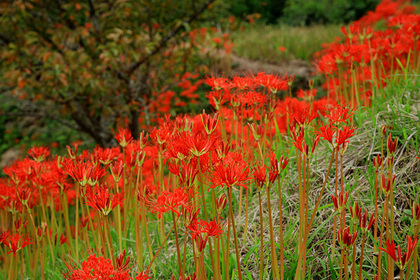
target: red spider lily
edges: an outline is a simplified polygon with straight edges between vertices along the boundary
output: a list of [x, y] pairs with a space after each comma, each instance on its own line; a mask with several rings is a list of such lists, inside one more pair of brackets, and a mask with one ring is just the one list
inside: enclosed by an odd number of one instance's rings
[[339, 192], [339, 194], [337, 196], [331, 195], [332, 200], [336, 210], [338, 210], [341, 214], [341, 212], [344, 208], [349, 196], [349, 192], [347, 191], [345, 195], [345, 198], [342, 192]]
[[385, 174], [382, 174], [382, 178], [381, 183], [382, 189], [384, 193], [386, 196], [390, 194], [389, 193], [391, 189], [391, 187], [394, 183], [396, 177], [394, 174], [391, 180], [388, 180], [385, 176]]
[[317, 93], [317, 89], [315, 88], [316, 89], [305, 90], [299, 89], [297, 93], [297, 97], [309, 102], [312, 101], [315, 97]]
[[170, 163], [168, 164], [168, 168], [170, 172], [179, 177], [180, 181], [180, 184], [186, 188], [190, 188], [194, 182], [195, 179], [198, 174], [199, 171], [197, 165], [197, 161], [193, 160], [192, 160], [187, 163], [183, 160], [180, 166], [178, 162]]
[[217, 199], [216, 200], [216, 208], [219, 215], [220, 215], [222, 211], [225, 207], [227, 203], [227, 199], [225, 194], [223, 194]]
[[228, 101], [228, 97], [230, 96], [230, 90], [229, 88], [225, 88], [223, 89], [218, 89], [211, 91], [206, 94], [207, 99], [208, 99], [210, 104], [217, 110], [220, 110], [222, 105]]
[[29, 245], [34, 243], [35, 242], [31, 242], [30, 237], [29, 238], [26, 234], [24, 235], [19, 235], [19, 233], [13, 234], [4, 234], [3, 232], [2, 237], [2, 243], [9, 247], [12, 250], [7, 253], [13, 253], [13, 256], [15, 256], [16, 252], [25, 247]]
[[2, 243], [6, 245], [8, 245], [7, 240], [9, 237], [9, 231], [6, 230], [5, 232], [4, 230], [0, 236], [0, 243]]
[[387, 125], [382, 125], [381, 128], [381, 132], [383, 136], [384, 136], [389, 128]]
[[277, 168], [279, 168], [278, 165], [279, 167], [278, 163], [279, 163], [277, 159], [276, 158], [276, 151], [271, 150], [268, 156], [268, 157], [270, 161], [270, 166], [277, 166]]
[[99, 166], [95, 166], [92, 162], [78, 162], [68, 161], [64, 168], [64, 172], [77, 181], [82, 187], [88, 184], [92, 186], [97, 184], [98, 181], [106, 174], [106, 170]]
[[309, 155], [312, 155], [314, 153], [315, 149], [317, 146], [319, 142], [320, 138], [320, 137], [318, 134], [317, 136], [313, 135], [312, 144], [311, 154]]
[[165, 155], [167, 159], [172, 158], [178, 159], [182, 161], [184, 161], [189, 158], [190, 158], [190, 148], [187, 144], [188, 140], [188, 138], [191, 138], [190, 132], [184, 131], [185, 132], [175, 133], [171, 139], [167, 141], [166, 142], [166, 147], [164, 155]]
[[26, 188], [19, 188], [16, 194], [18, 198], [22, 204], [23, 205], [27, 205], [28, 202], [30, 198], [31, 194], [31, 190]]
[[304, 128], [308, 126], [317, 116], [317, 112], [309, 108], [302, 106], [298, 107], [294, 107], [292, 112], [290, 112], [290, 117], [300, 128]]
[[131, 142], [133, 138], [132, 139], [131, 131], [127, 129], [123, 128], [120, 128], [118, 132], [115, 136], [115, 138], [118, 142], [120, 146], [124, 148]]
[[122, 160], [121, 160], [114, 164], [110, 163], [112, 164], [109, 165], [111, 173], [112, 176], [115, 181], [116, 182], [118, 183], [122, 177], [123, 176], [124, 164]]
[[194, 135], [190, 135], [186, 138], [186, 142], [185, 144], [189, 150], [194, 156], [199, 157], [209, 152], [213, 147], [216, 140], [216, 138], [212, 137], [208, 137], [200, 133], [198, 133]]
[[179, 116], [175, 118], [174, 125], [175, 129], [179, 132], [184, 132], [191, 131], [192, 129], [192, 125], [193, 125], [188, 116]]
[[192, 192], [186, 192], [184, 188], [179, 188], [172, 191], [164, 191], [159, 195], [155, 201], [149, 201], [151, 208], [151, 213], [158, 213], [159, 220], [163, 213], [170, 211], [174, 213], [179, 217], [181, 215], [178, 207], [182, 207], [189, 210], [192, 206], [191, 200]]
[[389, 134], [387, 142], [387, 148], [390, 155], [390, 158], [393, 158], [396, 150], [397, 144], [397, 142], [398, 140], [396, 136], [394, 142], [391, 137], [391, 134]]
[[359, 222], [359, 218], [361, 214], [362, 209], [359, 207], [359, 203], [356, 201], [350, 208], [350, 212], [352, 219], [355, 224]]
[[160, 149], [164, 149], [166, 141], [167, 141], [171, 138], [174, 133], [174, 129], [170, 124], [169, 120], [163, 121], [162, 119], [162, 125], [158, 128], [154, 127], [151, 132], [150, 135], [151, 139], [157, 144]]
[[231, 149], [231, 145], [229, 143], [221, 142], [219, 146], [216, 149], [217, 154], [219, 157], [220, 158], [225, 158], [229, 153]]
[[295, 128], [293, 127], [292, 126], [290, 130], [293, 141], [293, 145], [301, 152], [307, 156], [309, 155], [309, 147], [310, 146], [306, 145], [304, 138], [304, 131], [303, 127], [297, 135], [297, 133]]
[[214, 186], [212, 187], [219, 186], [231, 187], [234, 186], [241, 186], [247, 189], [245, 183], [250, 179], [249, 174], [249, 168], [247, 164], [239, 154], [230, 153], [221, 163], [214, 168], [213, 177], [211, 178]]
[[42, 237], [47, 233], [48, 227], [47, 229], [47, 224], [43, 222], [41, 225], [42, 226], [37, 227], [36, 234], [39, 239], [39, 240], [43, 238]]
[[131, 167], [134, 168], [137, 164], [137, 168], [143, 164], [145, 156], [145, 150], [141, 148], [140, 143], [139, 145], [139, 140], [135, 140], [137, 141], [131, 141], [124, 150], [125, 157], [125, 161], [124, 163], [127, 167]]
[[337, 108], [333, 108], [327, 116], [331, 125], [335, 125], [338, 123], [342, 122], [346, 123], [351, 122], [352, 119], [351, 118], [355, 113], [354, 109], [353, 109], [346, 107], [339, 107]]
[[251, 131], [253, 136], [256, 141], [259, 141], [264, 132], [263, 126], [254, 124], [252, 123], [253, 124], [248, 123], [248, 126]]
[[208, 237], [219, 236], [224, 233], [221, 222], [213, 221], [207, 222], [203, 220], [198, 221], [196, 219], [192, 221], [188, 227], [189, 230], [193, 239], [198, 235], [204, 234]]
[[28, 150], [28, 154], [32, 157], [32, 159], [38, 162], [41, 162], [45, 160], [50, 154], [50, 149], [46, 147], [39, 147], [35, 146]]
[[75, 159], [77, 155], [78, 151], [78, 146], [79, 148], [80, 143], [75, 143], [74, 148], [74, 152], [71, 147], [67, 145], [66, 148], [69, 155], [71, 159]]
[[[65, 233], [62, 233], [59, 238], [59, 244], [62, 245], [65, 243], [67, 243], [67, 237], [63, 234]], [[58, 242], [57, 238], [58, 238], [57, 234], [55, 234], [54, 239], [54, 246], [57, 246], [57, 240]]]
[[263, 72], [259, 72], [261, 73], [257, 73], [257, 76], [254, 76], [255, 84], [259, 84], [269, 89], [272, 93], [276, 93], [276, 92], [281, 90], [284, 91], [288, 89], [288, 77], [286, 76], [280, 77], [276, 75], [266, 74]]
[[[274, 112], [266, 112], [264, 115], [263, 120], [266, 125], [273, 122], [274, 116], [275, 116]], [[276, 106], [275, 104], [274, 106]]]
[[215, 129], [216, 129], [219, 119], [219, 114], [217, 113], [212, 117], [211, 117], [205, 113], [204, 109], [203, 112], [201, 115], [200, 114], [202, 122], [206, 132], [208, 135], [212, 134]]
[[15, 230], [18, 231], [22, 226], [22, 229], [24, 229], [28, 223], [30, 221], [26, 221], [22, 222], [22, 218], [20, 218], [14, 222]]
[[323, 139], [329, 142], [332, 146], [332, 147], [336, 147], [333, 145], [335, 145], [334, 141], [335, 127], [331, 124], [330, 124], [326, 126], [321, 126], [318, 131], [314, 132], [317, 134]]
[[371, 228], [372, 227], [375, 220], [374, 215], [374, 213], [373, 212], [367, 225], [367, 222], [368, 212], [366, 209], [363, 215], [361, 215], [361, 210], [358, 215], [359, 225], [363, 233], [367, 233]]
[[105, 216], [109, 214], [112, 209], [119, 205], [123, 205], [124, 197], [123, 193], [110, 194], [109, 189], [106, 187], [97, 186], [94, 192], [91, 187], [87, 187], [85, 192], [86, 204], [99, 211]]
[[344, 145], [349, 142], [348, 139], [353, 136], [355, 135], [354, 132], [355, 129], [348, 126], [346, 126], [342, 129], [338, 129], [338, 133], [336, 141], [337, 146]]
[[[6, 201], [6, 203], [5, 209], [6, 209], [10, 212], [14, 214], [19, 213], [21, 213], [23, 209], [22, 204], [19, 200], [15, 198], [13, 200], [12, 198]], [[29, 208], [33, 209], [30, 207], [29, 207]]]
[[65, 280], [91, 280], [100, 279], [109, 280], [113, 279], [124, 280], [131, 280], [129, 269], [130, 268], [126, 267], [122, 269], [118, 267], [114, 268], [110, 259], [106, 259], [103, 257], [98, 257], [94, 254], [89, 256], [87, 260], [82, 262], [81, 269], [76, 268], [76, 264], [71, 264], [65, 263], [69, 271], [63, 274]]
[[381, 166], [382, 166], [383, 161], [383, 157], [380, 155], [378, 155], [372, 159], [375, 170], [378, 171]]
[[[148, 276], [146, 272], [139, 272], [141, 273], [136, 276], [136, 280], [148, 280], [152, 278]], [[185, 277], [184, 279], [186, 280]]]
[[42, 168], [41, 163], [32, 160], [28, 158], [26, 158], [20, 161], [17, 161], [10, 166], [3, 169], [3, 172], [7, 175], [12, 179], [14, 183], [18, 184], [22, 184], [27, 181], [33, 180], [37, 175], [38, 174], [40, 174], [41, 166]]
[[[283, 155], [279, 158], [281, 159], [277, 162], [277, 166], [279, 167], [277, 167], [280, 171], [280, 169], [283, 170], [287, 167], [289, 160], [286, 156], [285, 158]], [[272, 163], [274, 163], [273, 161]]]
[[103, 164], [103, 165], [107, 165], [113, 162], [120, 154], [120, 150], [118, 147], [105, 149], [100, 147], [95, 147], [92, 157], [92, 162], [94, 162], [96, 166], [99, 162]]
[[214, 89], [218, 90], [223, 89], [227, 89], [231, 87], [231, 85], [228, 79], [226, 78], [208, 77], [205, 78], [205, 83]]
[[[242, 107], [248, 107], [248, 105], [253, 113], [257, 108], [261, 108], [262, 105], [266, 104], [268, 100], [269, 100], [267, 96], [259, 92], [252, 90], [248, 91], [244, 92], [246, 93], [239, 92], [241, 93], [236, 92], [230, 95], [230, 100], [232, 107], [237, 108], [242, 105]], [[256, 115], [257, 118], [260, 117]]]
[[211, 221], [207, 223], [205, 231], [208, 235], [210, 237], [221, 236], [219, 235], [224, 234], [224, 232], [222, 229], [223, 226], [220, 221]]
[[196, 245], [194, 248], [196, 252], [197, 256], [198, 255], [204, 250], [207, 243], [208, 239], [209, 236], [207, 234], [204, 238], [202, 235], [196, 235], [193, 239]]
[[[394, 240], [387, 240], [387, 247], [386, 249], [382, 248], [379, 249], [387, 253], [397, 264], [401, 270], [403, 270], [408, 262], [417, 244], [417, 238], [413, 238], [409, 236], [407, 236], [407, 252], [402, 255], [401, 248], [399, 245], [396, 249]], [[395, 252], [397, 248], [398, 258]]]
[[256, 86], [255, 81], [252, 77], [246, 77], [234, 76], [231, 83], [232, 87], [236, 88], [240, 90], [243, 90], [247, 88], [249, 89], [253, 89]]
[[263, 188], [267, 180], [266, 169], [264, 165], [256, 167], [253, 170], [253, 174], [254, 180], [256, 184], [260, 191]]
[[270, 184], [273, 184], [276, 179], [278, 176], [280, 172], [280, 170], [278, 166], [279, 165], [271, 165], [269, 169], [269, 173], [268, 180]]
[[184, 224], [186, 228], [197, 220], [198, 220], [200, 213], [200, 209], [199, 207], [195, 210], [192, 208], [185, 208], [185, 211], [182, 212]]
[[138, 142], [140, 146], [141, 149], [144, 149], [145, 148], [147, 144], [148, 134], [143, 131], [140, 134], [140, 136]]
[[419, 198], [419, 203], [413, 203], [413, 206], [411, 210], [412, 211], [413, 219], [414, 220], [418, 222], [419, 220], [420, 222], [420, 196]]
[[268, 180], [272, 185], [278, 176], [280, 172], [280, 171], [285, 169], [288, 163], [289, 159], [282, 156], [284, 155], [281, 156], [279, 162], [275, 157], [275, 152], [271, 151], [269, 155], [268, 156], [270, 160], [269, 176]]
[[350, 228], [348, 227], [346, 228], [341, 228], [338, 232], [338, 239], [341, 249], [347, 251], [349, 250], [355, 241], [357, 237], [357, 231], [352, 234], [350, 234]]
[[[116, 258], [116, 269], [120, 271], [129, 270], [130, 258], [129, 256], [126, 260], [125, 257], [125, 253], [126, 254], [125, 248], [122, 253], [118, 256]], [[125, 262], [124, 260], [125, 259]]]

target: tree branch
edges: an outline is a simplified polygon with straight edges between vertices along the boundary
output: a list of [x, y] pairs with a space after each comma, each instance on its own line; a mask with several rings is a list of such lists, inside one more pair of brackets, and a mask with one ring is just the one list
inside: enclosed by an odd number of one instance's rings
[[208, 7], [209, 5], [215, 1], [216, 0], [207, 0], [207, 1], [201, 8], [197, 10], [188, 18], [181, 24], [170, 32], [168, 35], [161, 40], [149, 55], [146, 56], [137, 62], [132, 64], [133, 65], [128, 66], [127, 70], [125, 71], [128, 77], [131, 76], [134, 71], [153, 56], [159, 52], [166, 44], [182, 30], [184, 29], [186, 24], [189, 24], [198, 18], [198, 16], [204, 12]]

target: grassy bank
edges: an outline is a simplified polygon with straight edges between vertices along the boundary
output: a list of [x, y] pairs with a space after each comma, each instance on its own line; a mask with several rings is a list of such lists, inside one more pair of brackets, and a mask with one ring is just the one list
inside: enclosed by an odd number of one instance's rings
[[[294, 27], [283, 25], [250, 25], [245, 27], [245, 30], [239, 30], [232, 34], [232, 38], [235, 45], [233, 52], [239, 56], [253, 60], [260, 60], [265, 62], [276, 63], [287, 60], [294, 59], [298, 59], [310, 61], [313, 57], [314, 53], [321, 50], [323, 44], [333, 42], [335, 38], [342, 36], [339, 25], [318, 25], [307, 27]], [[281, 47], [285, 47], [283, 51], [280, 50]]]

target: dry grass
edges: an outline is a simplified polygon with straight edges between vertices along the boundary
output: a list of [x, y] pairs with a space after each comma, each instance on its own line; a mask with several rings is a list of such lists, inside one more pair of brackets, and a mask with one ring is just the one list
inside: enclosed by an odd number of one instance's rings
[[[374, 196], [375, 192], [373, 183], [374, 173], [372, 166], [372, 158], [380, 152], [381, 134], [381, 127], [391, 125], [397, 122], [400, 127], [392, 127], [388, 132], [398, 136], [399, 140], [395, 160], [395, 166], [394, 173], [396, 177], [394, 193], [395, 201], [395, 226], [397, 237], [403, 240], [410, 230], [410, 217], [405, 213], [411, 209], [412, 202], [419, 197], [418, 177], [420, 165], [416, 159], [419, 133], [418, 128], [420, 112], [420, 100], [411, 100], [410, 108], [402, 101], [407, 95], [419, 96], [418, 89], [414, 92], [407, 91], [400, 97], [390, 98], [379, 107], [364, 109], [354, 118], [363, 120], [363, 125], [359, 125], [346, 153], [343, 159], [344, 190], [349, 190], [350, 196], [347, 206], [351, 206], [356, 201], [371, 214], [374, 210]], [[329, 177], [311, 233], [314, 237], [308, 247], [308, 272], [312, 275], [319, 273], [313, 279], [332, 279], [329, 268], [325, 267], [333, 253], [332, 249], [333, 209], [331, 197], [334, 191], [335, 171], [332, 170]], [[297, 247], [298, 228], [297, 223], [299, 205], [297, 186], [297, 175], [295, 158], [291, 156], [288, 168], [283, 183], [283, 223], [285, 235], [284, 243], [287, 254], [293, 256]], [[324, 143], [319, 146], [316, 153], [311, 159], [310, 164], [312, 179], [310, 188], [310, 209], [313, 209], [326, 173], [332, 150]], [[251, 248], [259, 243], [259, 212], [257, 194], [250, 202], [249, 223], [247, 237], [240, 245], [241, 254], [245, 256]], [[256, 280], [258, 277], [259, 259], [258, 261], [259, 248], [247, 260], [246, 266]], [[279, 243], [278, 236], [279, 224], [278, 193], [272, 195], [272, 205], [273, 217], [276, 233], [276, 243]], [[368, 238], [365, 250], [364, 265], [375, 268], [377, 263], [373, 263], [373, 242]], [[264, 240], [266, 246], [266, 257], [269, 257], [268, 215], [265, 211], [264, 216], [265, 229]], [[245, 212], [243, 211], [240, 217], [236, 218], [237, 226], [241, 228], [238, 236], [242, 240]], [[331, 259], [334, 268], [339, 270], [339, 252], [336, 244], [336, 258]], [[286, 260], [286, 271], [296, 260], [292, 257]], [[267, 198], [263, 193], [263, 208], [267, 210]], [[408, 133], [401, 135], [400, 130], [405, 127]], [[285, 136], [283, 141], [291, 143], [289, 137]], [[379, 205], [383, 205], [384, 199], [381, 195]], [[360, 254], [360, 239], [356, 250]], [[384, 139], [385, 151], [386, 155], [386, 139]], [[347, 210], [348, 220], [351, 214]]]

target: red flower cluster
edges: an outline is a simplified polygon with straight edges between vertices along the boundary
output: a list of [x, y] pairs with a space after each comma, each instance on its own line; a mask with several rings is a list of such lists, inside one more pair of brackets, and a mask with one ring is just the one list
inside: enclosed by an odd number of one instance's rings
[[[125, 254], [124, 250], [119, 257], [118, 255], [116, 262], [116, 266], [113, 265], [111, 260], [100, 256], [99, 257], [95, 254], [91, 254], [88, 259], [82, 262], [81, 268], [77, 268], [75, 264], [65, 263], [68, 269], [68, 271], [64, 274], [64, 278], [68, 280], [94, 280], [98, 279], [111, 280], [134, 280], [130, 275], [130, 269], [129, 265], [130, 261], [130, 256], [124, 262]], [[142, 272], [134, 279], [139, 280], [147, 280], [151, 278]]]
[[[402, 271], [404, 269], [416, 247], [417, 243], [417, 238], [413, 238], [409, 236], [407, 236], [407, 251], [402, 256], [401, 247], [399, 246], [395, 249], [396, 244], [395, 244], [394, 240], [388, 240], [386, 241], [387, 245], [387, 249], [381, 248], [380, 249], [388, 254], [397, 264]], [[398, 256], [396, 255], [396, 251], [397, 249]]]
[[[332, 43], [317, 55], [317, 64], [319, 72], [325, 75], [326, 81], [323, 87], [328, 91], [328, 95], [352, 104], [361, 103], [370, 104], [370, 100], [374, 87], [386, 87], [386, 80], [400, 68], [399, 63], [404, 67], [408, 65], [414, 69], [418, 69], [412, 55], [413, 50], [419, 49], [419, 40], [416, 39], [420, 33], [420, 15], [412, 15], [417, 7], [408, 5], [404, 0], [395, 1], [383, 0], [377, 7], [374, 12], [370, 12], [358, 21], [353, 23], [347, 28], [342, 28], [345, 38], [343, 43]], [[384, 21], [387, 29], [383, 31], [374, 31], [373, 27], [380, 20]]]
[[13, 256], [15, 256], [16, 252], [29, 245], [34, 243], [35, 242], [31, 242], [30, 238], [25, 234], [26, 235], [20, 235], [19, 233], [11, 234], [7, 231], [4, 231], [0, 236], [0, 243], [2, 243], [8, 247], [10, 248], [9, 254], [13, 252]]

